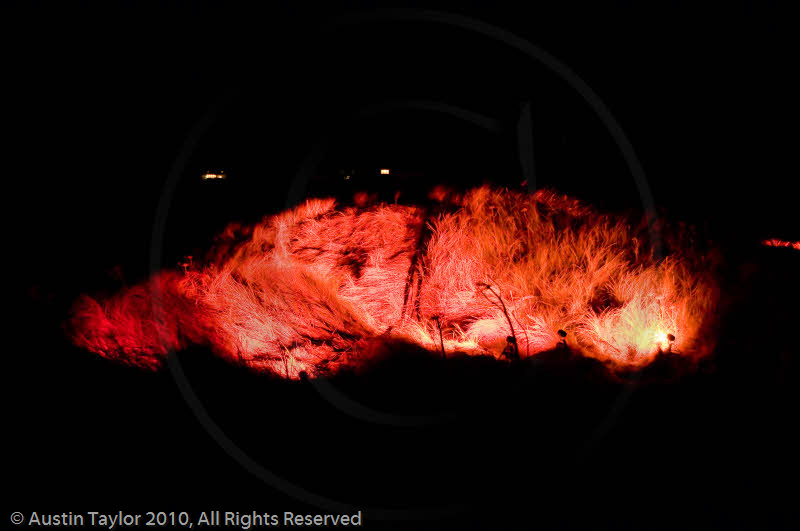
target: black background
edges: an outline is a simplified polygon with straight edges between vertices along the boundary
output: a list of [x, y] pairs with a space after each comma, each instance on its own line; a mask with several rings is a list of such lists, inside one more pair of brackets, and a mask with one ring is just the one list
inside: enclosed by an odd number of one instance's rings
[[[149, 276], [156, 208], [182, 149], [188, 149], [163, 231], [163, 268], [173, 268], [186, 254], [201, 255], [212, 235], [230, 221], [253, 222], [306, 196], [335, 193], [345, 202], [359, 188], [390, 198], [397, 188], [413, 200], [438, 181], [466, 187], [486, 182], [517, 188], [523, 179], [515, 131], [523, 105], [531, 104], [536, 185], [553, 187], [609, 210], [641, 210], [642, 204], [631, 173], [608, 132], [579, 94], [542, 64], [496, 40], [445, 24], [397, 20], [332, 27], [329, 18], [370, 7], [353, 3], [325, 7], [304, 3], [256, 9], [211, 3], [118, 4], [53, 6], [36, 3], [4, 9], [7, 158], [5, 188], [11, 292], [24, 291], [6, 331], [6, 512], [164, 511], [327, 512], [262, 481], [215, 442], [186, 401], [170, 369], [153, 374], [114, 365], [70, 346], [61, 326], [79, 293], [111, 292]], [[593, 364], [555, 356], [517, 369], [473, 361], [438, 362], [409, 353], [361, 376], [343, 375], [328, 383], [374, 413], [353, 416], [330, 403], [311, 382], [283, 382], [230, 367], [200, 348], [176, 356], [211, 420], [257, 464], [305, 490], [364, 510], [364, 527], [603, 528], [789, 528], [796, 524], [796, 386], [797, 251], [759, 247], [763, 237], [799, 238], [791, 179], [797, 175], [791, 73], [796, 69], [789, 14], [769, 4], [739, 2], [699, 9], [691, 3], [497, 6], [461, 2], [417, 5], [472, 17], [511, 32], [546, 50], [580, 76], [607, 104], [637, 151], [659, 210], [672, 219], [690, 221], [725, 252], [719, 346], [713, 359], [699, 367], [660, 367], [633, 383], [610, 380]], [[437, 101], [490, 118], [498, 129], [491, 132], [447, 113], [407, 109], [409, 101]], [[384, 520], [376, 509], [457, 506], [462, 512], [442, 518], [431, 513], [406, 522]], [[426, 426], [382, 425], [388, 417], [445, 414], [449, 421]], [[424, 173], [405, 180], [373, 175], [380, 166]], [[407, 102], [398, 110], [364, 116], [363, 109], [391, 101]], [[201, 182], [202, 171], [226, 170], [225, 182]], [[308, 186], [293, 187], [310, 159]], [[338, 170], [357, 171], [344, 183]], [[191, 142], [198, 123], [208, 124]]]

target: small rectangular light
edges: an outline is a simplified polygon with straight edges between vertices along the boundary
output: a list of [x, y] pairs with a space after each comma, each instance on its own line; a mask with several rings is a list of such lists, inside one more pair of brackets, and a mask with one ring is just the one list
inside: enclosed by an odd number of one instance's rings
[[390, 174], [390, 170], [388, 169], [380, 169], [380, 174], [385, 175], [386, 175]]
[[205, 173], [201, 176], [203, 180], [216, 179], [225, 179], [227, 174], [223, 173]]

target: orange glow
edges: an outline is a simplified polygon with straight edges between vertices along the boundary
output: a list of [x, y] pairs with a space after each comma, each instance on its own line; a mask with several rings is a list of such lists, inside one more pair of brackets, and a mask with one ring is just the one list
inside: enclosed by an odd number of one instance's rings
[[660, 350], [664, 351], [669, 349], [672, 342], [670, 340], [668, 332], [660, 331], [660, 330], [655, 332], [654, 337], [654, 341], [657, 346]]
[[381, 169], [379, 174], [386, 175], [390, 174], [390, 170], [388, 169]]
[[762, 244], [766, 246], [775, 247], [787, 247], [795, 249], [800, 251], [800, 241], [794, 242], [787, 241], [774, 238], [772, 239], [763, 240]]
[[226, 174], [224, 173], [204, 173], [202, 177], [203, 180], [220, 179], [226, 179]]
[[187, 271], [165, 273], [101, 302], [85, 296], [75, 305], [72, 326], [74, 343], [103, 356], [149, 369], [159, 366], [167, 352], [194, 343], [209, 344], [221, 358], [293, 379], [303, 370], [314, 377], [361, 365], [393, 342], [415, 342], [435, 355], [458, 353], [502, 358], [507, 336], [515, 336], [521, 358], [557, 348], [564, 336], [568, 349], [618, 368], [641, 368], [665, 350], [694, 360], [711, 352], [718, 289], [714, 273], [715, 256], [697, 253], [682, 230], [662, 225], [663, 259], [652, 252], [646, 223], [602, 214], [574, 199], [548, 191], [531, 194], [482, 187], [462, 195], [448, 194], [448, 212], [426, 219], [422, 208], [387, 204], [336, 209], [334, 199], [314, 199], [253, 226], [230, 225], [204, 261], [196, 260], [183, 264]]

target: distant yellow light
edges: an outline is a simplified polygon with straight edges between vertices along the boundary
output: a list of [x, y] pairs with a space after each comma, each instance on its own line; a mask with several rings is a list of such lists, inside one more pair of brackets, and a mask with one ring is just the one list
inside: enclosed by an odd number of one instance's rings
[[223, 173], [206, 173], [202, 175], [202, 179], [204, 180], [215, 179], [225, 179], [227, 174]]
[[388, 169], [381, 169], [379, 174], [386, 175], [390, 174], [390, 170]]

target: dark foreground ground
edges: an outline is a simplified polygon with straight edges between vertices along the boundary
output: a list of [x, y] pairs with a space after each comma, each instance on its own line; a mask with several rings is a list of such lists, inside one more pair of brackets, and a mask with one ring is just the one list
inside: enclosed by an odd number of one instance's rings
[[115, 365], [70, 347], [52, 324], [31, 337], [35, 342], [9, 360], [15, 370], [3, 373], [13, 406], [6, 418], [7, 485], [12, 485], [13, 510], [28, 511], [218, 511], [319, 513], [362, 511], [365, 527], [444, 528], [449, 526], [493, 528], [621, 528], [644, 529], [707, 528], [745, 529], [790, 528], [797, 521], [795, 487], [798, 439], [793, 427], [796, 422], [797, 349], [791, 336], [795, 317], [786, 311], [799, 293], [782, 280], [800, 264], [800, 252], [756, 248], [747, 267], [747, 287], [729, 288], [726, 300], [737, 303], [724, 314], [716, 357], [693, 367], [666, 357], [644, 372], [614, 380], [596, 363], [557, 351], [513, 366], [488, 360], [463, 358], [444, 361], [412, 350], [401, 351], [364, 373], [316, 381], [288, 382], [246, 372], [221, 362], [202, 348], [180, 353], [162, 373], [147, 373]]

